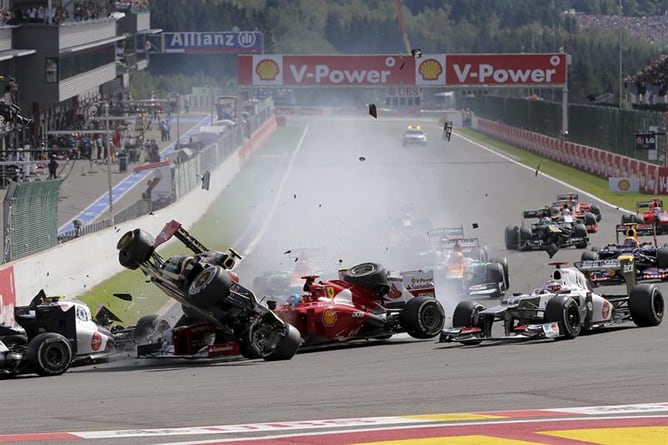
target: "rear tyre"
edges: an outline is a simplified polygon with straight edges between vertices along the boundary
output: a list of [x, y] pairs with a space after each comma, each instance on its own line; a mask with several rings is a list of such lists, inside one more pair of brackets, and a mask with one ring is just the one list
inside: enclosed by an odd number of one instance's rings
[[598, 206], [594, 205], [592, 205], [590, 211], [591, 209], [591, 213], [595, 216], [596, 220], [596, 222], [600, 222], [602, 217], [601, 214], [600, 208]]
[[152, 314], [150, 315], [145, 315], [138, 320], [134, 330], [134, 336], [135, 342], [138, 346], [155, 343], [160, 339], [163, 333], [171, 327], [167, 319], [157, 314]]
[[522, 247], [533, 238], [533, 233], [531, 227], [525, 226], [524, 225], [520, 228], [519, 233], [519, 239], [518, 243], [521, 249], [521, 247]]
[[220, 303], [229, 295], [232, 282], [228, 272], [219, 266], [212, 266], [204, 269], [195, 277], [190, 285], [186, 298], [188, 303], [199, 308], [205, 308], [214, 306]]
[[661, 247], [657, 249], [656, 255], [656, 259], [657, 267], [663, 269], [668, 268], [668, 247]]
[[570, 297], [566, 295], [557, 295], [550, 299], [547, 304], [545, 309], [544, 318], [545, 322], [556, 322], [559, 324], [560, 332], [566, 339], [571, 339], [577, 337], [581, 330], [581, 318], [578, 304]]
[[598, 253], [594, 251], [583, 251], [581, 255], [581, 261], [597, 261], [599, 258]]
[[73, 356], [72, 348], [68, 340], [63, 336], [57, 333], [51, 332], [45, 332], [37, 335], [29, 342], [26, 351], [26, 358], [31, 368], [40, 376], [53, 376], [60, 375], [69, 369]]
[[154, 240], [148, 233], [140, 229], [136, 229], [125, 233], [119, 240], [116, 247], [119, 251], [119, 263], [124, 267], [131, 270], [135, 270], [139, 268], [141, 264], [149, 260], [154, 250]]
[[505, 246], [507, 250], [514, 250], [518, 248], [518, 231], [514, 228], [510, 226], [506, 226], [504, 234], [505, 236]]
[[352, 284], [358, 285], [364, 288], [371, 289], [375, 289], [381, 286], [388, 286], [387, 273], [384, 267], [378, 263], [366, 262], [354, 266], [344, 272], [343, 276], [344, 280]]
[[405, 331], [414, 338], [423, 339], [433, 338], [441, 333], [445, 322], [445, 313], [441, 303], [431, 297], [421, 296], [409, 300], [399, 315], [400, 324]]
[[505, 288], [507, 291], [510, 287], [509, 274], [509, 267], [507, 259], [505, 257], [501, 258], [492, 258], [490, 262], [495, 263], [502, 265], [503, 273]]
[[656, 285], [652, 284], [641, 284], [635, 286], [632, 290], [629, 299], [629, 307], [632, 319], [635, 324], [640, 327], [658, 326], [662, 321], [664, 310], [664, 301], [662, 293]]
[[597, 222], [596, 215], [588, 212], [584, 214], [584, 224], [590, 226], [592, 226], [596, 224]]
[[[498, 263], [487, 263], [485, 266], [485, 274], [487, 283], [494, 283], [498, 284], [505, 285], [504, 269], [502, 265]], [[500, 297], [501, 295], [496, 296]]]

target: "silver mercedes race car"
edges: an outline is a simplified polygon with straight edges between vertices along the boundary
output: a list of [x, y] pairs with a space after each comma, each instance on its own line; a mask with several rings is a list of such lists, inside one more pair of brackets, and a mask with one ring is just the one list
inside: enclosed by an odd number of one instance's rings
[[[655, 284], [636, 284], [636, 276], [632, 256], [607, 260], [577, 262], [570, 268], [565, 262], [548, 263], [555, 267], [549, 280], [529, 294], [515, 295], [498, 305], [487, 308], [477, 302], [468, 300], [460, 302], [454, 310], [451, 328], [444, 328], [440, 337], [440, 342], [458, 342], [466, 344], [478, 344], [487, 340], [497, 341], [554, 338], [574, 338], [584, 331], [591, 331], [615, 324], [630, 321], [641, 327], [660, 325], [664, 311], [664, 297]], [[612, 276], [622, 276], [627, 288], [626, 294], [612, 295], [594, 292], [590, 274], [606, 271]], [[493, 324], [498, 321], [503, 323], [503, 336], [493, 336]]]

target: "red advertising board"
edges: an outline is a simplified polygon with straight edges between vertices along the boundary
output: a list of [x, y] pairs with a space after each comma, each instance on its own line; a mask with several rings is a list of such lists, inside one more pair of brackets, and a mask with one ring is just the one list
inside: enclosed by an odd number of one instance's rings
[[287, 86], [294, 87], [371, 86], [454, 86], [481, 85], [494, 86], [551, 86], [565, 84], [567, 79], [567, 55], [562, 53], [545, 54], [466, 54], [449, 55], [445, 54], [425, 55], [418, 59], [401, 55], [238, 55], [238, 84], [258, 87]]
[[14, 324], [14, 309], [16, 302], [16, 296], [14, 282], [13, 265], [0, 269], [0, 325], [10, 326]]

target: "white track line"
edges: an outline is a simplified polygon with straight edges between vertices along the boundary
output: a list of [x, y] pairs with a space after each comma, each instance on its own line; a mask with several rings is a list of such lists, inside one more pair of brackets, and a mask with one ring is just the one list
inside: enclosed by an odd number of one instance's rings
[[[613, 209], [628, 213], [635, 213], [634, 211], [628, 210], [609, 202], [605, 201], [591, 193], [576, 187], [564, 181], [539, 171], [538, 172], [539, 174], [559, 184], [566, 186], [603, 204]], [[461, 138], [474, 145], [500, 157], [528, 170], [535, 172], [535, 168], [524, 164], [501, 152], [459, 134], [453, 135], [460, 138]], [[520, 149], [522, 148], [516, 147], [516, 148]], [[567, 166], [567, 164], [562, 164]]]
[[296, 146], [296, 147], [293, 151], [282, 179], [269, 212], [260, 230], [250, 243], [243, 253], [245, 257], [250, 254], [268, 229], [275, 213], [278, 204], [293, 166], [297, 155], [301, 149], [309, 127], [307, 124]]

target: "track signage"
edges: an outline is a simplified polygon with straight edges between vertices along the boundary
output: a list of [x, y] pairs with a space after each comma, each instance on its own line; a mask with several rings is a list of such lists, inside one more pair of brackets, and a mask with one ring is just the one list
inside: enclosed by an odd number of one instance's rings
[[467, 55], [425, 54], [420, 58], [398, 55], [240, 55], [238, 59], [238, 81], [239, 85], [266, 86], [306, 86], [310, 87], [353, 86], [399, 86], [403, 87], [426, 86], [560, 86], [567, 82], [567, 55], [562, 53], [547, 54], [471, 54]]
[[258, 53], [263, 51], [263, 33], [259, 31], [241, 31], [239, 32], [165, 32], [162, 34], [164, 53]]

